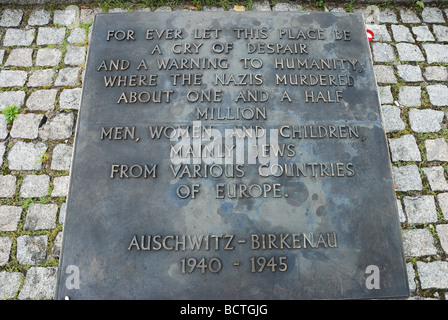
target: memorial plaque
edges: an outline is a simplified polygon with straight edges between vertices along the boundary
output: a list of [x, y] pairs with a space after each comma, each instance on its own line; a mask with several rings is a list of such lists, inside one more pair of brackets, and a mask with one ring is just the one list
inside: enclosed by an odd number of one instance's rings
[[379, 100], [365, 28], [361, 14], [293, 12], [172, 12], [166, 13], [97, 14], [94, 22], [79, 114], [58, 279], [57, 298], [84, 299], [331, 299], [407, 297], [409, 292], [387, 142], [381, 122]]

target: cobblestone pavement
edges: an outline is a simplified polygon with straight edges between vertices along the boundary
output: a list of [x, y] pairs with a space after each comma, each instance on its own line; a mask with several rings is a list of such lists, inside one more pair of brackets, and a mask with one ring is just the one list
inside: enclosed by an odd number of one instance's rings
[[[64, 218], [75, 126], [78, 112], [90, 29], [94, 15], [106, 9], [98, 7], [79, 6], [59, 7], [54, 6], [0, 7], [0, 111], [13, 105], [19, 108], [17, 117], [9, 123], [4, 113], [0, 115], [0, 299], [53, 299]], [[389, 5], [335, 6], [325, 4], [328, 11], [362, 12], [368, 27], [376, 35], [370, 43], [379, 90], [385, 130], [388, 138], [402, 230], [402, 235], [412, 299], [448, 299], [448, 181], [447, 177], [448, 161], [448, 5], [438, 7], [427, 4], [423, 8], [413, 5]], [[288, 3], [279, 3], [271, 7], [268, 2], [254, 2], [252, 11], [273, 11], [325, 10], [315, 5], [304, 6]], [[192, 10], [188, 7], [134, 8], [129, 11]], [[216, 7], [204, 7], [199, 10], [224, 10]], [[111, 8], [110, 12], [121, 12], [124, 8]]]

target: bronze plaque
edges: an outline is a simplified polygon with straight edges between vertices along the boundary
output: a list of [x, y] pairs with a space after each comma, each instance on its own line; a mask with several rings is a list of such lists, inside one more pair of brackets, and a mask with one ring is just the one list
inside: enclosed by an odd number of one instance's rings
[[341, 299], [407, 297], [409, 292], [387, 143], [381, 121], [379, 100], [365, 28], [361, 14], [290, 12], [172, 12], [152, 13], [98, 14], [94, 21], [77, 127], [56, 298], [83, 299]]

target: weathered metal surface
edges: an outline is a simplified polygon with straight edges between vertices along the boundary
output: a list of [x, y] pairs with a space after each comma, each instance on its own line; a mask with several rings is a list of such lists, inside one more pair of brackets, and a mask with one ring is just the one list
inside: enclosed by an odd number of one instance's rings
[[240, 12], [173, 12], [157, 13], [101, 14], [95, 18], [80, 108], [58, 281], [57, 298], [86, 299], [332, 299], [405, 297], [409, 293], [387, 144], [381, 122], [378, 96], [369, 48], [361, 15], [336, 13]]

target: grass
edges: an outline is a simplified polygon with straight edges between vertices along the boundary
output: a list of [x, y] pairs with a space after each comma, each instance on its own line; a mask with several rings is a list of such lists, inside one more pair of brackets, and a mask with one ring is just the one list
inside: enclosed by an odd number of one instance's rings
[[11, 123], [17, 117], [20, 108], [14, 105], [12, 105], [7, 107], [2, 110], [3, 115], [5, 115], [7, 123]]

